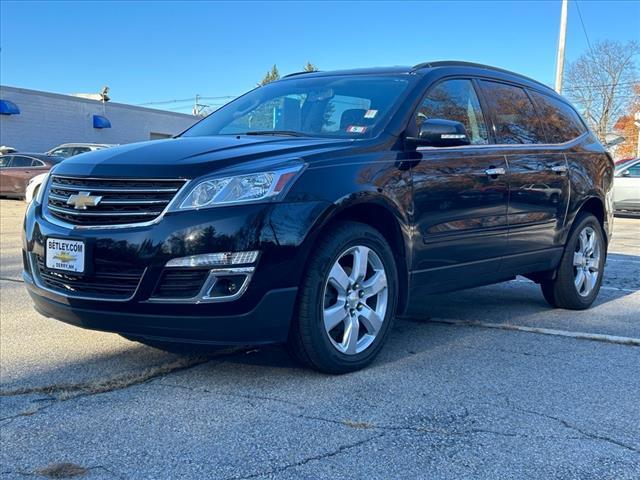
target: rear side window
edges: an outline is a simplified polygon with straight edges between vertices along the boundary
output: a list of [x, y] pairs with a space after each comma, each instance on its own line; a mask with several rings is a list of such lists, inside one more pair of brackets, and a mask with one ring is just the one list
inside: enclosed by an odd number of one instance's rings
[[33, 159], [32, 164], [32, 166], [37, 167], [44, 167], [45, 165], [45, 163], [40, 160], [36, 159]]
[[430, 89], [417, 114], [416, 120], [418, 129], [425, 119], [440, 119], [456, 121], [462, 123], [466, 128], [471, 144], [488, 144], [487, 128], [477, 95], [471, 81], [463, 79], [457, 79], [442, 82]]
[[31, 167], [33, 162], [33, 159], [28, 157], [14, 156], [11, 166], [12, 167], [20, 168]]
[[530, 93], [535, 103], [542, 121], [547, 137], [548, 143], [562, 143], [567, 142], [576, 138], [583, 134], [586, 130], [578, 115], [573, 108], [563, 102], [543, 94], [532, 91]]
[[481, 81], [485, 96], [493, 117], [497, 144], [530, 144], [547, 143], [540, 120], [532, 103], [524, 89], [518, 87], [490, 81]]

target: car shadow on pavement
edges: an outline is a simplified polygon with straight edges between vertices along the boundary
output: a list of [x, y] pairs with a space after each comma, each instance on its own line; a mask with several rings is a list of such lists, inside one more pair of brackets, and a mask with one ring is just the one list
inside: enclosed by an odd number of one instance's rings
[[[451, 293], [427, 296], [419, 313], [407, 318], [398, 318], [388, 341], [374, 365], [384, 365], [409, 361], [413, 355], [460, 344], [467, 337], [478, 337], [479, 329], [454, 328], [437, 323], [441, 319], [469, 322], [503, 323], [551, 328], [557, 328], [640, 337], [640, 326], [637, 320], [637, 312], [632, 305], [622, 309], [617, 307], [617, 302], [632, 294], [634, 290], [629, 288], [603, 288], [592, 309], [580, 312], [551, 308], [545, 301], [538, 286], [532, 282], [520, 278], [515, 281]], [[214, 372], [220, 364], [232, 364], [268, 370], [288, 375], [309, 377], [317, 374], [296, 365], [281, 346], [245, 347], [229, 352], [214, 353], [204, 361], [180, 361], [180, 356], [123, 340], [121, 345], [106, 351], [90, 353], [91, 345], [80, 358], [66, 356], [65, 361], [57, 364], [53, 362], [25, 375], [11, 378], [10, 382], [4, 381], [0, 391], [5, 391], [24, 386], [48, 386], [60, 379], [70, 382], [90, 383], [116, 377], [126, 380], [115, 384], [126, 385], [128, 376], [132, 378], [132, 384], [145, 382], [153, 378], [172, 373], [173, 367], [166, 369], [165, 365], [175, 365], [175, 370], [184, 370], [205, 362], [204, 370]], [[624, 270], [630, 266], [628, 260], [638, 261], [638, 256], [616, 255], [616, 268], [610, 269], [610, 274], [619, 277], [613, 280], [616, 284], [628, 276], [638, 277]], [[19, 282], [3, 282], [3, 294], [24, 288]], [[607, 331], [595, 312], [606, 312], [608, 326], [619, 331]], [[83, 338], [78, 341], [89, 341], [93, 332], [83, 331]], [[632, 264], [635, 273], [640, 265]], [[71, 327], [66, 335], [74, 335]], [[105, 334], [94, 333], [104, 339]], [[140, 375], [140, 371], [146, 371], [148, 375]]]
[[[130, 341], [113, 350], [58, 363], [52, 363], [33, 372], [4, 381], [0, 389], [0, 397], [29, 393], [41, 394], [55, 399], [61, 393], [64, 398], [113, 391], [171, 377], [175, 373], [193, 371], [193, 367], [199, 367], [197, 377], [201, 379], [203, 387], [219, 380], [218, 372], [223, 369], [226, 376], [236, 376], [233, 372], [259, 376], [268, 374], [273, 382], [284, 377], [299, 378], [332, 377], [300, 366], [288, 354], [283, 345], [268, 345], [256, 347], [213, 348], [210, 354], [181, 355], [168, 353]], [[447, 343], [459, 341], [476, 332], [453, 329], [437, 323], [420, 324], [402, 319], [397, 319], [387, 343], [373, 364], [378, 367], [408, 360], [415, 355], [436, 348], [447, 348]], [[120, 361], [128, 363], [127, 369], [110, 370], [112, 366]]]

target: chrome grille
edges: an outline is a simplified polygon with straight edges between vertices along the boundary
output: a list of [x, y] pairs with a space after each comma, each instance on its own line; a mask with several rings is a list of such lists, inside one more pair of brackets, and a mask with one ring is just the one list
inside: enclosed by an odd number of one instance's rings
[[[128, 224], [146, 222], [156, 219], [165, 209], [185, 182], [184, 180], [109, 179], [70, 177], [53, 175], [49, 184], [47, 207], [48, 213], [52, 216], [71, 224], [90, 226]], [[68, 203], [71, 197], [78, 194], [96, 196], [101, 197], [97, 205], [79, 209]]]

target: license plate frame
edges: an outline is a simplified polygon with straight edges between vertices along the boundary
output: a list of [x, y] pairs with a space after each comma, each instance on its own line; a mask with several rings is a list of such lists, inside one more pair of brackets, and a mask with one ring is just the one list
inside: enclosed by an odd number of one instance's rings
[[[86, 264], [87, 256], [87, 242], [78, 239], [54, 237], [47, 237], [45, 240], [45, 265], [47, 269], [74, 275], [85, 275], [87, 272]], [[58, 242], [57, 244], [49, 242]]]

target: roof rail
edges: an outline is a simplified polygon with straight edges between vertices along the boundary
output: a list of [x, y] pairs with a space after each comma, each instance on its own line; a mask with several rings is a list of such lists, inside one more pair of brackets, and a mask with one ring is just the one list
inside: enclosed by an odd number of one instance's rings
[[552, 88], [539, 81], [518, 73], [504, 69], [483, 64], [463, 61], [437, 61], [433, 62], [425, 62], [417, 64], [411, 68], [413, 71], [424, 68], [447, 67], [445, 66], [456, 67], [472, 67], [495, 71], [519, 77], [538, 84], [548, 89]]
[[302, 75], [311, 73], [315, 73], [320, 72], [317, 70], [313, 70], [315, 71], [301, 71], [288, 74], [282, 77], [282, 78], [286, 78], [294, 76]]

